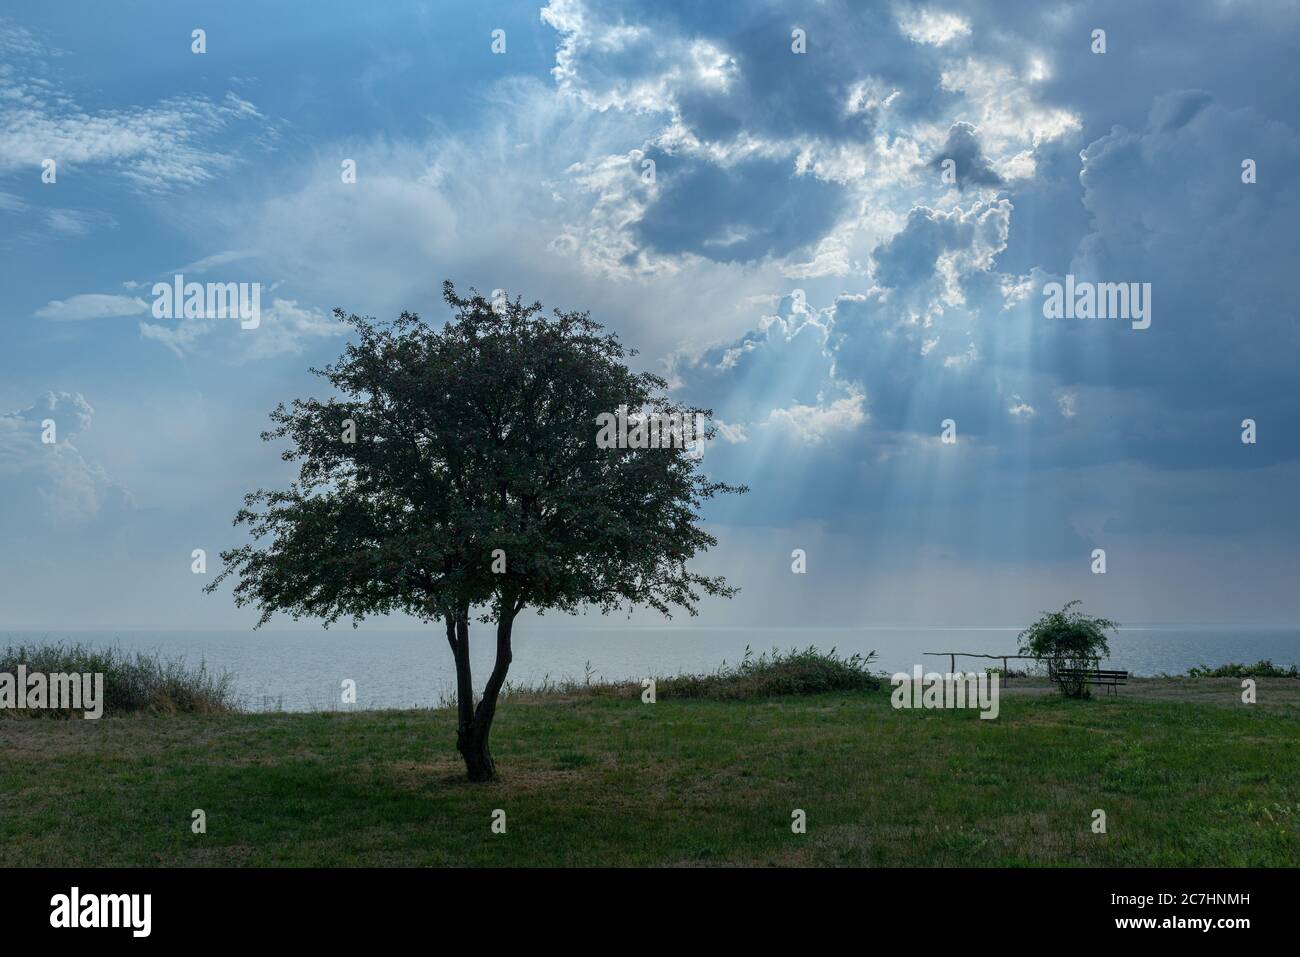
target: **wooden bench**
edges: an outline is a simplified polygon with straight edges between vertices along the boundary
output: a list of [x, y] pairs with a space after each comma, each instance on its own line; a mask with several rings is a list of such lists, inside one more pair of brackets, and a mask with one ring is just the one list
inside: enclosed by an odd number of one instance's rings
[[1084, 669], [1065, 669], [1049, 668], [1049, 680], [1059, 684], [1063, 680], [1074, 681], [1085, 680], [1088, 684], [1107, 687], [1111, 693], [1117, 694], [1118, 686], [1126, 684], [1129, 672], [1120, 670]]

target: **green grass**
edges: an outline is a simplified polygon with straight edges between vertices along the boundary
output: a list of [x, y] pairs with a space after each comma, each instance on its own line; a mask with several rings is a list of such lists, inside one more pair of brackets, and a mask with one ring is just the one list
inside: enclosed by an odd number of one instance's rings
[[[1018, 865], [1293, 866], [1300, 857], [1300, 693], [1289, 679], [1261, 679], [1259, 706], [1240, 705], [1238, 681], [1138, 681], [1118, 697], [1069, 702], [1029, 681], [1004, 692], [998, 720], [979, 720], [975, 712], [893, 711], [887, 689], [741, 701], [663, 699], [642, 705], [638, 693], [507, 700], [500, 709], [493, 740], [501, 780], [485, 785], [467, 784], [454, 745], [454, 716], [448, 710], [294, 714], [146, 715], [87, 721], [0, 721], [0, 865]], [[191, 810], [206, 810], [208, 833], [190, 833]], [[807, 811], [808, 833], [791, 834], [791, 810]], [[1108, 834], [1091, 833], [1092, 809], [1106, 810]], [[507, 833], [491, 833], [492, 811], [506, 810]]]

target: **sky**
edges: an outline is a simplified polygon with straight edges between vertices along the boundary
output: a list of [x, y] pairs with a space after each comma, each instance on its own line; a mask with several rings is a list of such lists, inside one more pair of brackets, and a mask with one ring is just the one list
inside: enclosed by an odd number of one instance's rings
[[[711, 625], [1019, 625], [1071, 599], [1122, 622], [1296, 623], [1300, 574], [1300, 326], [1294, 289], [1300, 240], [1300, 4], [1292, 0], [1187, 0], [1183, 2], [712, 2], [60, 3], [9, 0], [0, 22], [0, 628], [244, 628], [257, 614], [200, 589], [244, 532], [230, 525], [245, 491], [288, 484], [291, 468], [259, 436], [275, 403], [324, 391], [309, 369], [332, 361], [346, 341], [332, 308], [388, 319], [407, 309], [442, 322], [441, 281], [589, 312], [669, 380], [675, 398], [713, 408], [720, 432], [702, 459], [708, 474], [752, 490], [711, 503], [704, 517], [720, 544], [698, 563], [742, 588], [733, 600], [704, 605], [697, 623]], [[200, 283], [260, 283], [261, 320], [156, 317], [153, 285], [178, 275]], [[1050, 318], [1044, 303], [1068, 275], [1072, 284], [1126, 283], [1146, 292], [1150, 326], [1120, 318]], [[208, 555], [208, 574], [194, 574], [194, 549]]]

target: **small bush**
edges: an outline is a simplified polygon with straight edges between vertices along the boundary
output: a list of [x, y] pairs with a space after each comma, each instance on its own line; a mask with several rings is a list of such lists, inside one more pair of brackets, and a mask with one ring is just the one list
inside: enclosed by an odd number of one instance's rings
[[743, 659], [734, 666], [722, 665], [714, 673], [702, 675], [681, 675], [656, 680], [657, 696], [664, 698], [744, 699], [853, 690], [878, 690], [881, 686], [881, 678], [867, 669], [876, 656], [874, 651], [841, 659], [833, 648], [827, 654], [811, 647], [801, 651], [794, 648], [784, 654], [777, 649], [755, 656], [747, 646]]
[[1188, 670], [1188, 676], [1196, 678], [1254, 678], [1267, 677], [1300, 679], [1300, 671], [1294, 663], [1287, 668], [1274, 664], [1269, 658], [1252, 664], [1228, 663], [1214, 668], [1204, 665], [1193, 667]]
[[[103, 715], [125, 714], [136, 712], [169, 714], [180, 713], [226, 713], [238, 710], [232, 691], [233, 676], [227, 672], [213, 674], [201, 661], [197, 668], [187, 667], [183, 659], [163, 659], [160, 654], [129, 653], [119, 647], [105, 648], [59, 643], [9, 645], [0, 651], [0, 672], [17, 675], [18, 665], [24, 665], [29, 673], [104, 674]], [[68, 712], [51, 709], [2, 709], [0, 717], [70, 716]]]
[[1047, 613], [1019, 634], [1020, 654], [1046, 661], [1063, 694], [1069, 697], [1081, 698], [1090, 696], [1086, 674], [1094, 668], [1094, 660], [1110, 656], [1105, 631], [1118, 629], [1118, 624], [1108, 619], [1091, 617], [1074, 608], [1081, 603], [1076, 600], [1068, 603], [1058, 612]]

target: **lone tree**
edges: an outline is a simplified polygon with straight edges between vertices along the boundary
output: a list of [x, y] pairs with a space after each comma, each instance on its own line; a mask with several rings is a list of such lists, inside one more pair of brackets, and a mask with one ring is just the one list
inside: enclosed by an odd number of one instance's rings
[[[449, 281], [443, 293], [455, 316], [437, 330], [406, 311], [388, 325], [334, 310], [356, 335], [336, 364], [312, 371], [329, 381], [337, 396], [278, 405], [263, 439], [290, 443], [282, 458], [299, 463], [298, 479], [285, 491], [253, 491], [234, 520], [250, 529], [251, 543], [222, 553], [224, 568], [207, 592], [235, 574], [235, 603], [259, 607], [263, 625], [277, 612], [356, 624], [367, 615], [404, 612], [427, 622], [443, 622], [456, 668], [459, 749], [472, 781], [490, 780], [496, 772], [488, 737], [510, 664], [512, 623], [525, 607], [571, 613], [646, 605], [669, 617], [674, 606], [694, 614], [701, 594], [729, 597], [737, 591], [723, 579], [688, 572], [687, 561], [717, 542], [699, 526], [701, 504], [716, 494], [746, 491], [705, 477], [695, 449], [661, 440], [659, 447], [611, 447], [598, 440], [597, 418], [622, 406], [649, 417], [712, 415], [669, 402], [662, 377], [628, 370], [624, 346], [581, 311], [543, 314], [541, 304], [459, 297]], [[496, 662], [476, 706], [469, 651], [471, 616], [496, 625]]]
[[1117, 623], [1108, 619], [1091, 617], [1074, 608], [1081, 602], [1075, 600], [1068, 603], [1058, 612], [1047, 613], [1019, 634], [1020, 653], [1047, 660], [1052, 673], [1056, 676], [1063, 694], [1069, 697], [1089, 697], [1088, 675], [1093, 669], [1095, 659], [1109, 656], [1110, 651], [1105, 631], [1118, 629]]

